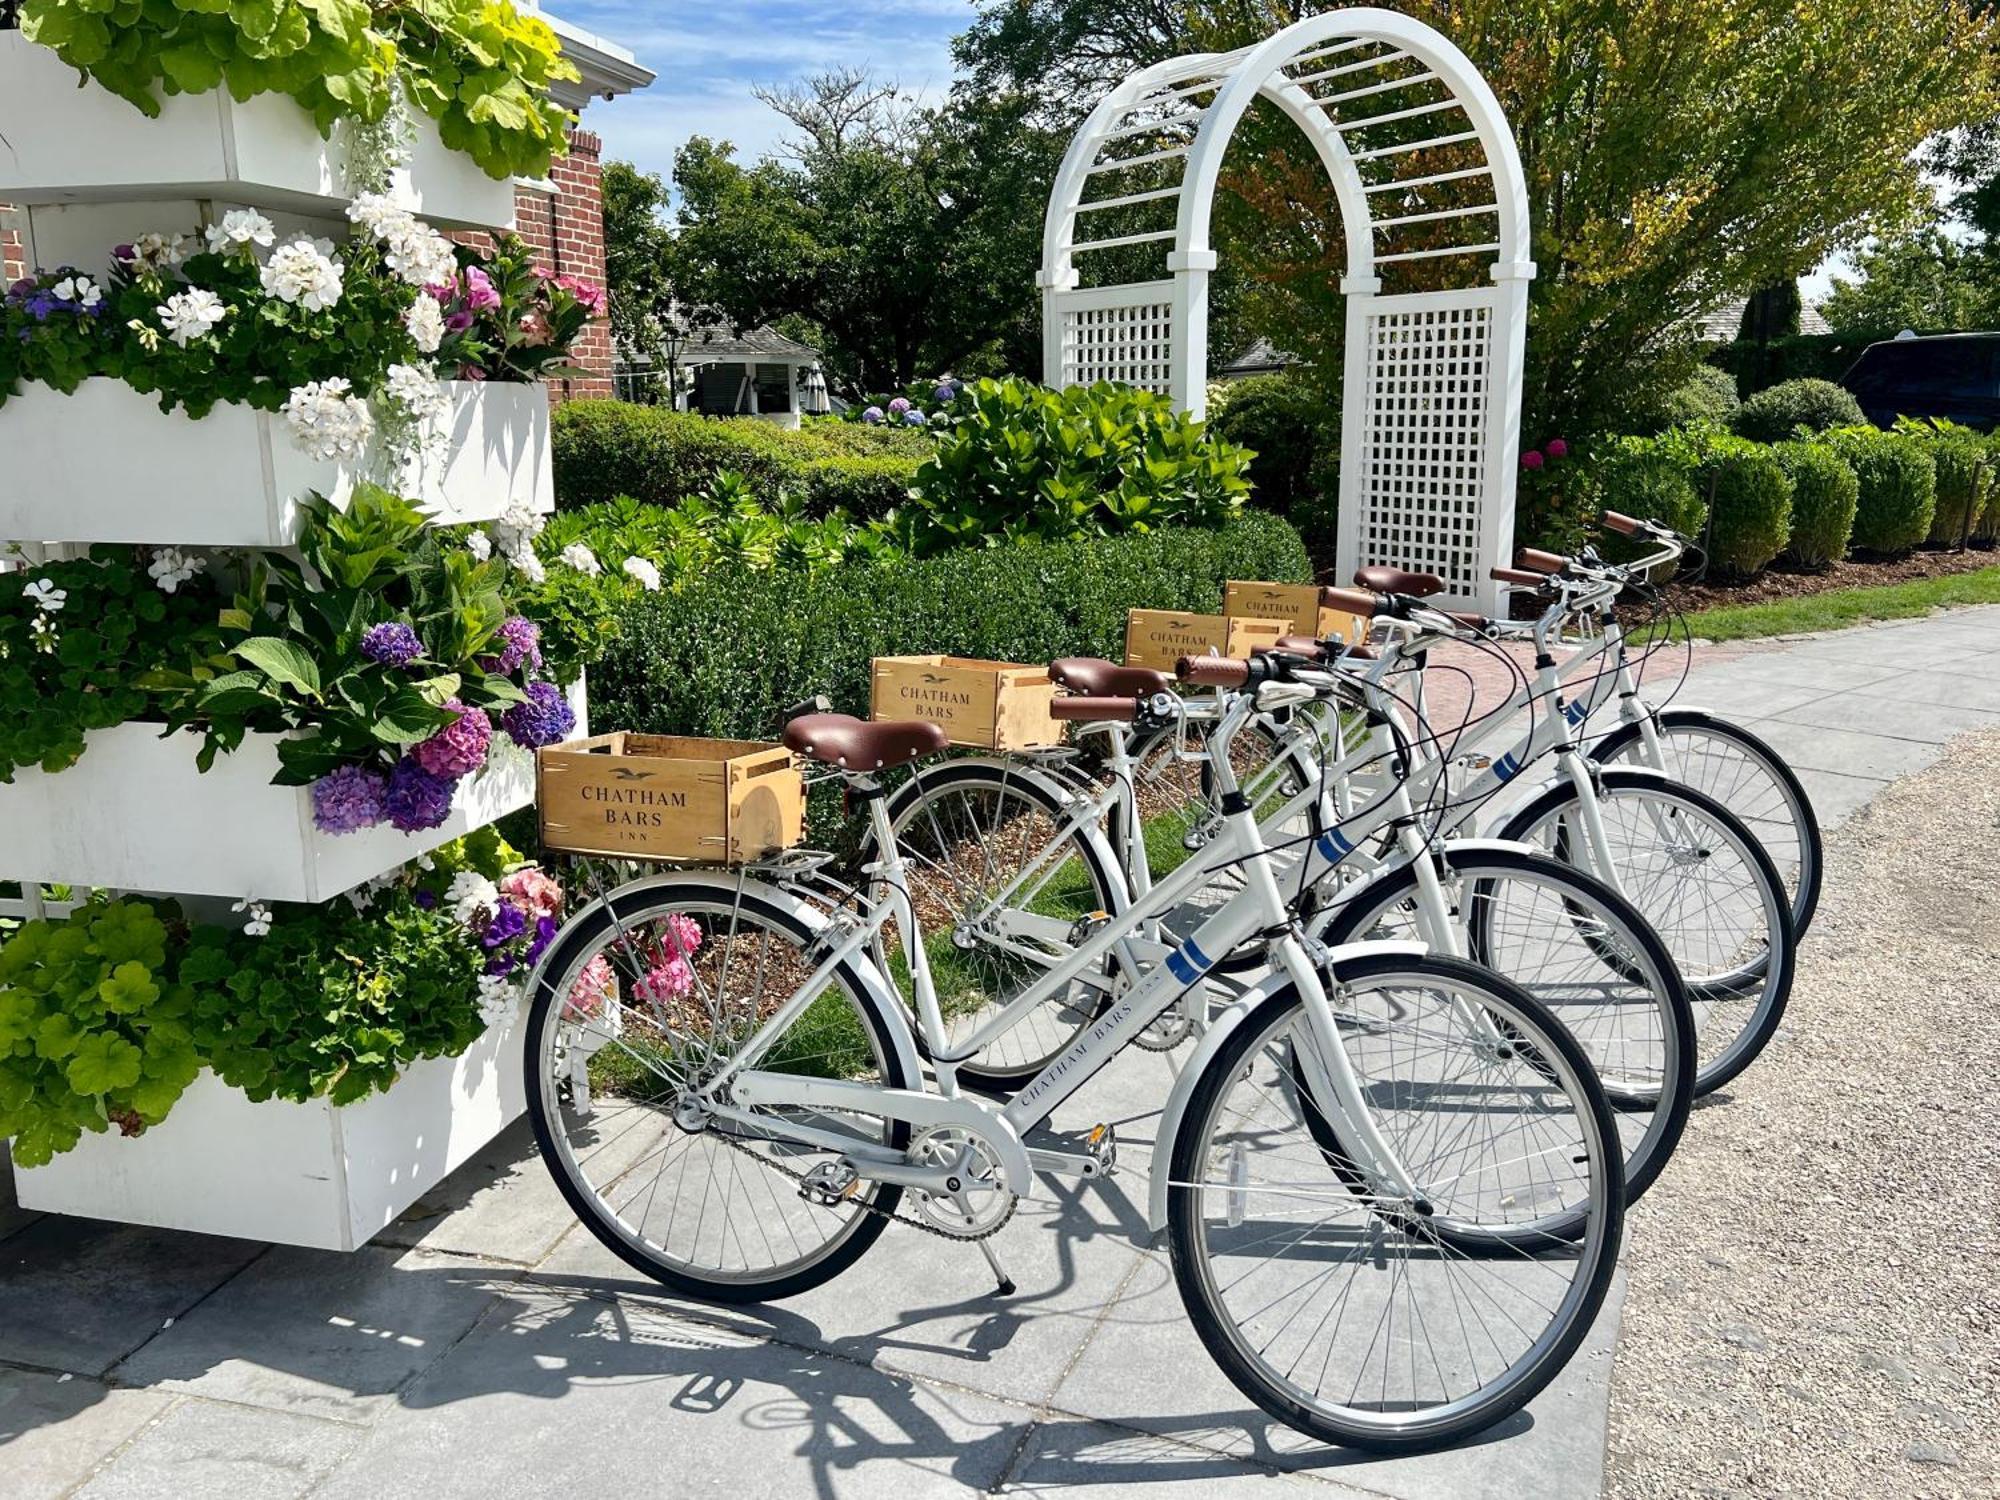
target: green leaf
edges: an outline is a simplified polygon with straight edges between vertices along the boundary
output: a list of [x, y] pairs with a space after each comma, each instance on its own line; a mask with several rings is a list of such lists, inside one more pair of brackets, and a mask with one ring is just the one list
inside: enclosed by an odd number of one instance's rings
[[255, 637], [236, 645], [234, 652], [273, 679], [296, 690], [316, 702], [321, 696], [321, 681], [318, 666], [307, 652], [292, 641], [271, 637]]
[[138, 1047], [116, 1036], [105, 1034], [94, 1034], [83, 1039], [63, 1073], [72, 1089], [84, 1096], [99, 1096], [130, 1087], [141, 1078], [141, 1053]]
[[120, 964], [98, 987], [98, 998], [107, 1010], [115, 1014], [130, 1014], [143, 1010], [159, 998], [161, 991], [150, 970], [143, 964], [133, 961]]

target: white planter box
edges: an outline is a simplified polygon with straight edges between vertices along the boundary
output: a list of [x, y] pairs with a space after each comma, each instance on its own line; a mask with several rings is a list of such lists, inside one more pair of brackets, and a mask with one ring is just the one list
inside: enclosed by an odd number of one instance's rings
[[[50, 50], [9, 31], [0, 35], [0, 201], [27, 204], [201, 199], [338, 219], [352, 196], [340, 128], [332, 141], [322, 139], [309, 116], [290, 100], [272, 93], [239, 104], [224, 90], [165, 98], [159, 119], [149, 119], [124, 100], [91, 82], [79, 88], [79, 75]], [[511, 229], [515, 221], [514, 182], [492, 180], [470, 157], [444, 148], [430, 118], [417, 114], [410, 163], [398, 172], [391, 190], [402, 204], [440, 226]]]
[[16, 1193], [24, 1208], [187, 1231], [341, 1251], [357, 1249], [390, 1224], [421, 1195], [468, 1159], [526, 1109], [521, 1034], [526, 1017], [518, 1012], [489, 1030], [461, 1058], [418, 1061], [387, 1092], [339, 1109], [324, 1101], [255, 1103], [207, 1072], [192, 1085], [162, 1124], [131, 1140], [116, 1134], [86, 1135], [77, 1148], [44, 1166], [16, 1170]]
[[[483, 772], [461, 783], [451, 816], [441, 828], [411, 835], [387, 826], [343, 835], [327, 835], [314, 826], [310, 789], [270, 785], [279, 768], [277, 736], [253, 735], [205, 775], [195, 768], [198, 741], [192, 734], [162, 739], [158, 725], [131, 723], [89, 734], [83, 759], [62, 773], [21, 770], [12, 786], [0, 786], [0, 867], [8, 880], [135, 891], [315, 903], [333, 898], [428, 851], [533, 803], [535, 789], [534, 757], [507, 744]], [[582, 683], [571, 692], [581, 729], [585, 720]]]
[[[294, 446], [282, 416], [224, 403], [197, 421], [181, 411], [164, 413], [154, 398], [109, 377], [96, 377], [69, 395], [32, 383], [0, 408], [0, 540], [43, 542], [110, 542], [192, 546], [284, 546], [296, 541], [300, 501], [316, 492], [343, 506], [359, 475], [353, 466], [312, 458]], [[442, 524], [494, 519], [519, 500], [545, 513], [554, 509], [548, 394], [544, 385], [453, 382], [448, 436], [435, 463], [408, 465], [391, 486]]]

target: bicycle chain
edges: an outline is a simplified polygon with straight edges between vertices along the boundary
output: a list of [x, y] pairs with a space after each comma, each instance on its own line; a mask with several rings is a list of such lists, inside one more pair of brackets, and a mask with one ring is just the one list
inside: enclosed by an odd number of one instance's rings
[[[972, 1234], [955, 1234], [923, 1218], [882, 1209], [857, 1197], [853, 1202], [864, 1211], [956, 1243], [976, 1243], [992, 1236], [1009, 1223], [1019, 1204], [1020, 1196], [1002, 1188], [1012, 1200], [1006, 1213], [988, 1229]], [[799, 1183], [807, 1182], [810, 1174], [793, 1170], [774, 1160], [751, 1151], [748, 1146], [725, 1134], [718, 1134], [718, 1138], [731, 1148], [739, 1151], [766, 1167]]]

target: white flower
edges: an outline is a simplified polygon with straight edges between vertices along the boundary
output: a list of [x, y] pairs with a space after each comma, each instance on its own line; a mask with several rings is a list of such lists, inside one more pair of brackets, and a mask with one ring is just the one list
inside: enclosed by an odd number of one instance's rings
[[622, 566], [623, 572], [638, 582], [647, 592], [658, 591], [661, 586], [661, 575], [656, 565], [643, 557], [633, 556], [627, 558]]
[[45, 654], [52, 654], [57, 648], [60, 638], [60, 632], [53, 617], [46, 613], [38, 613], [31, 625], [32, 643], [37, 650]]
[[503, 1022], [519, 1003], [520, 992], [515, 982], [507, 977], [495, 975], [482, 975], [477, 979], [481, 1018], [490, 1026]]
[[493, 544], [491, 537], [484, 530], [476, 530], [468, 533], [465, 539], [466, 547], [478, 561], [485, 562], [492, 556]]
[[63, 301], [74, 301], [87, 310], [93, 309], [102, 302], [102, 291], [89, 276], [71, 275], [57, 282], [51, 289], [57, 299]]
[[398, 232], [412, 220], [408, 211], [395, 203], [388, 193], [372, 192], [358, 195], [345, 210], [349, 220], [362, 228], [372, 237], [378, 240], [386, 239], [394, 232]]
[[324, 311], [338, 303], [343, 293], [343, 269], [341, 263], [303, 235], [279, 247], [261, 271], [261, 282], [266, 293], [290, 304], [300, 305], [313, 312]]
[[169, 297], [165, 303], [156, 307], [155, 312], [173, 342], [184, 347], [197, 339], [205, 337], [228, 315], [229, 309], [214, 292], [201, 288], [192, 288]]
[[531, 546], [524, 546], [509, 554], [509, 560], [513, 566], [531, 584], [540, 584], [546, 581], [546, 569]]
[[546, 525], [546, 517], [539, 513], [530, 502], [516, 499], [492, 526], [493, 536], [498, 549], [530, 583], [539, 584], [546, 580], [546, 571], [534, 549], [534, 542]]
[[43, 577], [26, 585], [23, 591], [25, 596], [33, 601], [42, 609], [50, 613], [60, 612], [66, 603], [67, 595], [66, 591], [57, 587], [51, 578]]
[[272, 925], [270, 909], [265, 905], [247, 898], [232, 905], [232, 912], [245, 914], [246, 919], [242, 930], [247, 936], [260, 937], [268, 935]]
[[442, 235], [411, 218], [396, 230], [383, 236], [384, 262], [408, 284], [420, 288], [450, 283], [457, 276], [458, 264], [453, 244]]
[[406, 328], [419, 351], [425, 354], [435, 354], [441, 345], [446, 331], [442, 308], [435, 298], [423, 293], [411, 307], [405, 317]]
[[307, 453], [321, 459], [349, 461], [359, 458], [368, 446], [375, 423], [366, 403], [352, 395], [349, 381], [336, 377], [296, 388], [282, 409], [294, 443]]
[[225, 214], [220, 224], [211, 224], [205, 232], [211, 250], [223, 251], [255, 245], [268, 248], [275, 243], [276, 228], [269, 219], [252, 209], [237, 209]]
[[189, 581], [206, 567], [206, 560], [171, 547], [163, 547], [157, 550], [147, 572], [163, 592], [173, 595], [181, 584]]
[[456, 874], [446, 892], [445, 900], [451, 907], [454, 918], [460, 925], [470, 927], [479, 916], [491, 916], [497, 909], [501, 898], [497, 883], [475, 871], [466, 870]]
[[596, 556], [586, 544], [579, 542], [571, 544], [560, 553], [560, 561], [589, 577], [599, 576], [603, 570], [601, 564]]
[[441, 421], [449, 410], [450, 399], [443, 383], [429, 370], [408, 363], [389, 366], [383, 390], [386, 398], [398, 405], [415, 421]]
[[193, 244], [187, 235], [179, 233], [169, 235], [150, 232], [139, 235], [132, 241], [133, 263], [155, 269], [178, 267], [187, 257]]

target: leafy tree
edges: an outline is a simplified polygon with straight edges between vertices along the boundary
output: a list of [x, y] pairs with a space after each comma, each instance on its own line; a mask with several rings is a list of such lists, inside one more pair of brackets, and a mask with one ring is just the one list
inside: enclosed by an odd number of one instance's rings
[[2000, 258], [1990, 246], [1972, 243], [1934, 226], [1869, 246], [1854, 256], [1858, 279], [1837, 278], [1822, 311], [1836, 332], [1886, 336], [1907, 329], [1921, 334], [1995, 327], [2000, 321]]
[[1035, 283], [1042, 216], [1021, 206], [1041, 201], [1062, 142], [1030, 122], [1027, 98], [957, 98], [943, 108], [916, 109], [898, 92], [856, 71], [814, 77], [801, 88], [761, 94], [798, 132], [780, 155], [746, 167], [728, 144], [697, 137], [677, 157], [674, 179], [681, 192], [676, 249], [687, 289], [713, 304], [738, 326], [810, 321], [839, 383], [854, 391], [897, 388], [922, 375], [1033, 365], [1038, 342]]
[[676, 396], [682, 379], [677, 357], [697, 331], [717, 318], [714, 310], [684, 299], [676, 242], [666, 218], [671, 194], [661, 178], [619, 160], [605, 163], [602, 178], [609, 318], [614, 342], [623, 353], [646, 359], [664, 376], [662, 393], [669, 402]]

